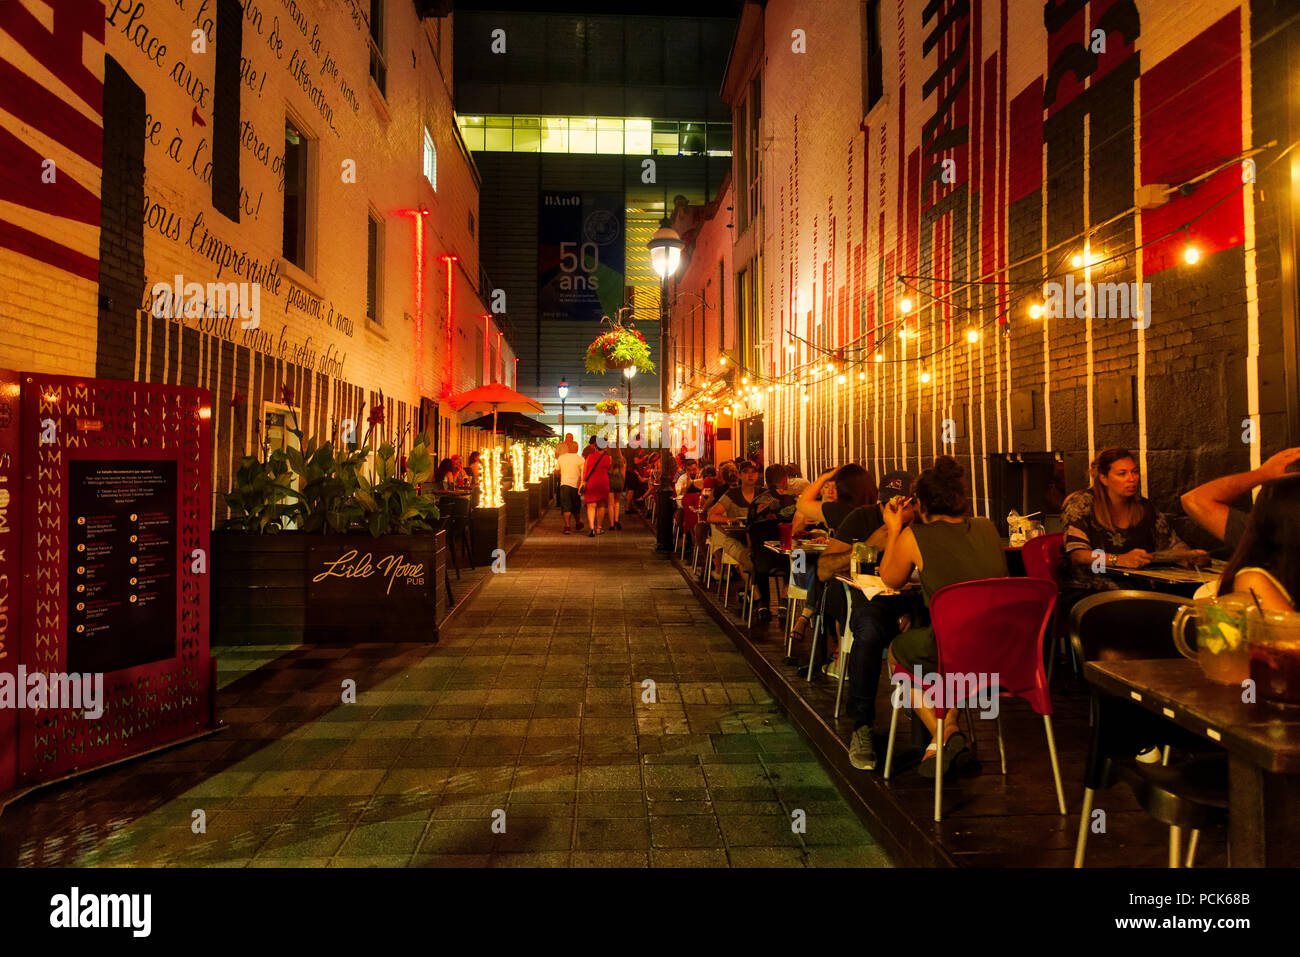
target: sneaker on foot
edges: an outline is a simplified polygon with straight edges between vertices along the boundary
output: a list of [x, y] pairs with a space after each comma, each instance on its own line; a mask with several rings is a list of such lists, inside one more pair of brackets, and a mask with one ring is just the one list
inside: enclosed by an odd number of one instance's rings
[[849, 757], [851, 765], [855, 768], [861, 770], [875, 770], [877, 762], [872, 731], [870, 727], [864, 725], [854, 731], [849, 744]]

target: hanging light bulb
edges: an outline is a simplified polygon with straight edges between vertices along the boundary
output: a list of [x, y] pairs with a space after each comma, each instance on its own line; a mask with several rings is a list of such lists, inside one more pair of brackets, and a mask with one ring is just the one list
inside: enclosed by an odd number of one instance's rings
[[865, 370], [859, 372], [859, 380], [865, 380], [866, 378], [866, 374]]
[[1032, 303], [1029, 308], [1029, 316], [1033, 319], [1038, 319], [1042, 317], [1044, 313], [1044, 308], [1042, 304], [1038, 303]]
[[727, 356], [723, 355], [719, 357], [719, 364], [726, 367], [727, 361]]
[[913, 304], [911, 298], [903, 298], [900, 303], [900, 311], [905, 314], [909, 313], [913, 309]]
[[928, 372], [922, 372], [920, 375], [920, 381], [923, 383], [929, 383], [931, 377]]
[[798, 350], [794, 342], [790, 342], [786, 347], [787, 354], [793, 354]]
[[837, 376], [837, 383], [841, 385], [845, 384], [846, 380], [846, 376], [842, 373]]
[[1071, 258], [1071, 267], [1077, 269], [1083, 267], [1085, 260], [1084, 254], [1076, 253]]
[[1189, 265], [1195, 265], [1200, 259], [1201, 253], [1198, 247], [1194, 244], [1188, 241], [1184, 248], [1183, 253], [1184, 262]]
[[802, 396], [802, 401], [805, 403], [809, 402], [809, 393], [805, 390]]
[[969, 343], [974, 343], [978, 342], [980, 336], [978, 330], [971, 328], [966, 331], [966, 338]]
[[874, 361], [878, 363], [882, 363], [884, 361], [883, 354], [878, 352], [874, 357]]

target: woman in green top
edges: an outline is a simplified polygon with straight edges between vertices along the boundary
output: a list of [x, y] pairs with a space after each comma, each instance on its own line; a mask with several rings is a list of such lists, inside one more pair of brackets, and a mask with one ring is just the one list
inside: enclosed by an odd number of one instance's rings
[[[927, 608], [932, 594], [946, 586], [960, 582], [1008, 576], [1005, 553], [996, 527], [986, 518], [970, 515], [963, 468], [952, 456], [939, 456], [933, 467], [922, 472], [915, 484], [913, 501], [895, 497], [882, 510], [888, 539], [877, 571], [884, 584], [895, 589], [903, 587], [916, 569]], [[919, 771], [924, 778], [936, 775], [937, 756], [942, 745], [942, 771], [946, 774], [954, 757], [967, 747], [956, 721], [945, 721], [945, 741], [937, 741], [938, 721], [933, 708], [924, 706], [919, 687], [913, 690], [913, 709], [932, 736]], [[900, 665], [911, 673], [918, 665], [925, 676], [938, 672], [937, 647], [932, 626], [906, 631], [889, 645], [889, 666]]]

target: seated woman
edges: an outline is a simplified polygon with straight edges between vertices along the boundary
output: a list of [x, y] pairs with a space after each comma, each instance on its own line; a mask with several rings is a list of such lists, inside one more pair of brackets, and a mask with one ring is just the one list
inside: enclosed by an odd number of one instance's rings
[[454, 490], [457, 486], [456, 476], [458, 471], [458, 465], [450, 458], [444, 458], [439, 464], [434, 474], [433, 483], [436, 489], [441, 491]]
[[[1061, 571], [1062, 595], [1066, 613], [1078, 599], [1092, 592], [1118, 588], [1118, 584], [1103, 573], [1108, 568], [1141, 568], [1151, 563], [1154, 552], [1172, 549], [1190, 550], [1175, 533], [1164, 516], [1140, 492], [1140, 473], [1134, 457], [1127, 449], [1112, 447], [1100, 452], [1091, 466], [1092, 483], [1089, 489], [1073, 493], [1063, 502], [1061, 519], [1065, 532]], [[1209, 557], [1203, 550], [1196, 555]]]
[[[751, 506], [760, 495], [757, 488], [758, 468], [753, 462], [746, 462], [739, 475], [739, 484], [731, 487], [723, 496], [715, 499], [707, 517], [710, 524], [721, 525], [735, 521], [748, 519]], [[748, 543], [724, 532], [720, 540], [722, 552], [738, 564], [747, 584], [754, 569]]]
[[[832, 535], [850, 514], [864, 506], [876, 504], [878, 493], [875, 482], [870, 473], [859, 465], [851, 463], [823, 473], [801, 493], [796, 503], [796, 514], [792, 526], [792, 536], [802, 534], [810, 523], [821, 523]], [[808, 633], [814, 614], [819, 606], [823, 578], [818, 574], [810, 574], [806, 587], [809, 595], [799, 618], [792, 627], [797, 640], [802, 640]], [[828, 545], [827, 555], [844, 554], [843, 567], [847, 568], [847, 548], [840, 548]], [[817, 572], [819, 563], [815, 558], [809, 572]], [[842, 611], [842, 600], [837, 607]]]
[[[902, 589], [915, 569], [919, 574], [922, 592], [927, 608], [932, 595], [943, 587], [960, 582], [1008, 576], [1005, 554], [997, 528], [987, 518], [971, 515], [964, 470], [952, 456], [940, 456], [932, 467], [921, 473], [914, 486], [914, 509], [905, 499], [895, 498], [885, 506], [882, 516], [887, 531], [884, 553], [878, 567], [879, 576], [889, 588]], [[920, 688], [913, 689], [912, 708], [932, 737], [918, 772], [925, 778], [948, 772], [954, 758], [966, 748], [966, 741], [955, 720], [945, 721], [944, 741], [937, 741], [938, 723], [934, 708], [924, 706]], [[933, 628], [927, 625], [904, 632], [889, 645], [889, 667], [900, 665], [911, 674], [917, 667], [924, 676], [938, 671], [938, 651]]]
[[1261, 487], [1240, 542], [1218, 582], [1218, 595], [1234, 592], [1253, 594], [1265, 610], [1296, 611], [1296, 602], [1300, 595], [1300, 474], [1265, 482]]

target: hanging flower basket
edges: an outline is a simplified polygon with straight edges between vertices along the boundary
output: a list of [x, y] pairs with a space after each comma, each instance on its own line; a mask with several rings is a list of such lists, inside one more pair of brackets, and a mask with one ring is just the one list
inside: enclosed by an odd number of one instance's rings
[[616, 416], [620, 415], [622, 406], [619, 401], [611, 399], [606, 399], [596, 403], [595, 408], [596, 412], [600, 414]]
[[650, 348], [642, 334], [630, 326], [624, 326], [618, 321], [605, 316], [604, 321], [609, 323], [610, 329], [599, 336], [588, 346], [585, 359], [586, 372], [601, 374], [611, 370], [622, 370], [632, 366], [642, 373], [655, 373], [655, 367], [650, 357]]

